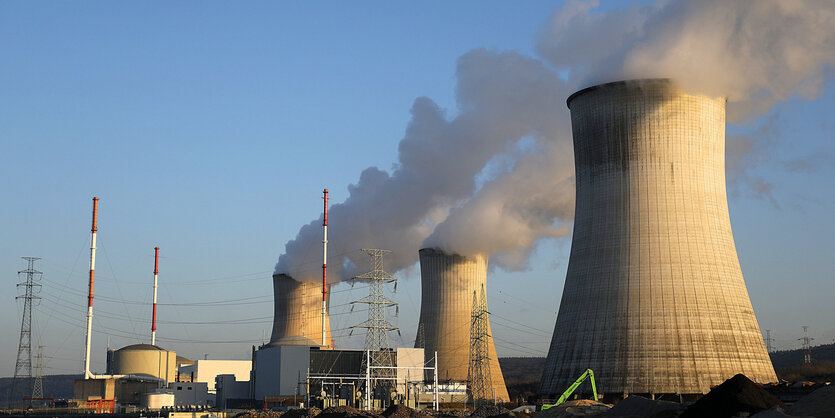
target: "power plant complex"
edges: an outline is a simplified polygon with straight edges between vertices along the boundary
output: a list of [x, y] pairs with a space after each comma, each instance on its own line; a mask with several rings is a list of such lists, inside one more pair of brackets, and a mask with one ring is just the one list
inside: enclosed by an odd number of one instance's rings
[[[593, 369], [599, 390], [613, 400], [627, 395], [700, 395], [740, 372], [759, 384], [777, 380], [747, 292], [733, 240], [725, 187], [725, 99], [684, 92], [668, 79], [622, 81], [585, 88], [567, 98], [573, 132], [576, 175], [576, 210], [568, 270], [539, 390], [543, 397], [555, 397]], [[108, 352], [107, 375], [95, 375], [90, 368], [98, 198], [94, 198], [83, 378], [75, 381], [75, 398], [112, 412], [116, 403], [134, 403], [157, 409], [192, 402], [207, 405], [268, 408], [273, 405], [355, 406], [374, 410], [394, 404], [438, 408], [442, 404], [510, 401], [497, 353], [486, 301], [489, 254], [457, 254], [442, 248], [417, 248], [421, 280], [420, 318], [414, 348], [388, 347], [387, 333], [398, 329], [385, 319], [385, 310], [397, 304], [384, 295], [383, 285], [396, 279], [382, 271], [382, 250], [369, 250], [375, 271], [353, 279], [375, 281], [368, 297], [354, 302], [368, 304], [369, 320], [355, 327], [382, 334], [367, 339], [364, 350], [346, 350], [334, 345], [329, 313], [332, 283], [327, 282], [327, 188], [323, 221], [322, 282], [299, 280], [280, 270], [273, 275], [274, 316], [270, 341], [251, 347], [251, 360], [189, 361], [156, 345], [158, 246], [155, 250], [153, 313], [150, 344], [136, 344]]]
[[732, 235], [725, 187], [725, 99], [684, 93], [669, 80], [653, 79], [610, 83], [587, 88], [568, 97], [574, 141], [576, 176], [576, 200], [575, 221], [567, 276], [540, 389], [543, 394], [559, 393], [586, 369], [594, 369], [603, 392], [621, 394], [702, 394], [739, 372], [760, 383], [777, 381], [744, 283]]

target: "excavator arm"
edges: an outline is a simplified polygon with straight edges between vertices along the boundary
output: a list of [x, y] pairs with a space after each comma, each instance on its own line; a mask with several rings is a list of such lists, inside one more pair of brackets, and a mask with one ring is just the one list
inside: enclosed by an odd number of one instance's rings
[[583, 374], [570, 385], [568, 389], [566, 389], [554, 404], [542, 404], [542, 410], [546, 410], [559, 405], [566, 401], [573, 393], [586, 379], [590, 379], [591, 384], [594, 398], [593, 398], [596, 402], [598, 398], [594, 377], [594, 373], [591, 369], [587, 369]]

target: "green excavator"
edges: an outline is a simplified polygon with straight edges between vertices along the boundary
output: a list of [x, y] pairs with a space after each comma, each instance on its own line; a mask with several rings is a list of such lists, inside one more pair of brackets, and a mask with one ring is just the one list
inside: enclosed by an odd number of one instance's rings
[[597, 401], [598, 399], [594, 377], [594, 373], [591, 369], [587, 369], [567, 390], [566, 389], [554, 404], [544, 404], [541, 406], [541, 410], [546, 410], [564, 403], [581, 384], [587, 379], [589, 379], [591, 384], [594, 400]]

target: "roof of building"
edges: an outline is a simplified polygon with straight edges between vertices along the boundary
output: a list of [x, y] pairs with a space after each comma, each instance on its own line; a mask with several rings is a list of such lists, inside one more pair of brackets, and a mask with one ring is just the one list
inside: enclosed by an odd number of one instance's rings
[[134, 350], [151, 351], [168, 351], [158, 346], [147, 344], [135, 344], [133, 345], [126, 346], [116, 351], [130, 351]]

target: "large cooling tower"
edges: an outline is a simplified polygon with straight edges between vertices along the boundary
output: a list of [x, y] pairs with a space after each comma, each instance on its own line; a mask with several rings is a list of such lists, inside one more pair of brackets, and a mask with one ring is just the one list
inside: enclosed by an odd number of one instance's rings
[[[450, 255], [434, 249], [421, 249], [419, 252], [422, 287], [420, 322], [423, 326], [423, 340], [427, 358], [432, 357], [437, 350], [438, 358], [438, 375], [440, 380], [464, 381], [468, 379], [470, 353], [470, 332], [474, 292], [480, 297], [481, 289], [486, 287], [487, 260], [483, 257], [466, 257], [458, 255]], [[489, 322], [487, 324], [489, 365], [492, 385], [498, 400], [509, 400], [507, 391], [497, 357]], [[492, 393], [492, 389], [487, 389], [487, 393]]]
[[727, 205], [724, 163], [725, 141], [725, 99], [683, 93], [669, 79], [605, 83], [576, 92], [568, 100], [573, 128], [576, 174], [576, 210], [572, 245], [564, 289], [540, 390], [544, 394], [562, 393], [585, 369], [592, 368], [598, 380], [598, 389], [608, 394], [699, 394], [740, 372], [756, 382], [777, 381], [752, 308], [736, 254]]
[[[322, 290], [321, 283], [310, 281], [297, 281], [286, 274], [274, 274], [273, 278], [274, 290], [274, 323], [269, 346], [293, 345], [312, 346], [321, 346], [322, 306]], [[325, 316], [326, 343], [325, 348], [332, 348], [333, 344], [330, 329], [329, 316]], [[330, 291], [328, 291], [327, 301], [329, 306]]]

